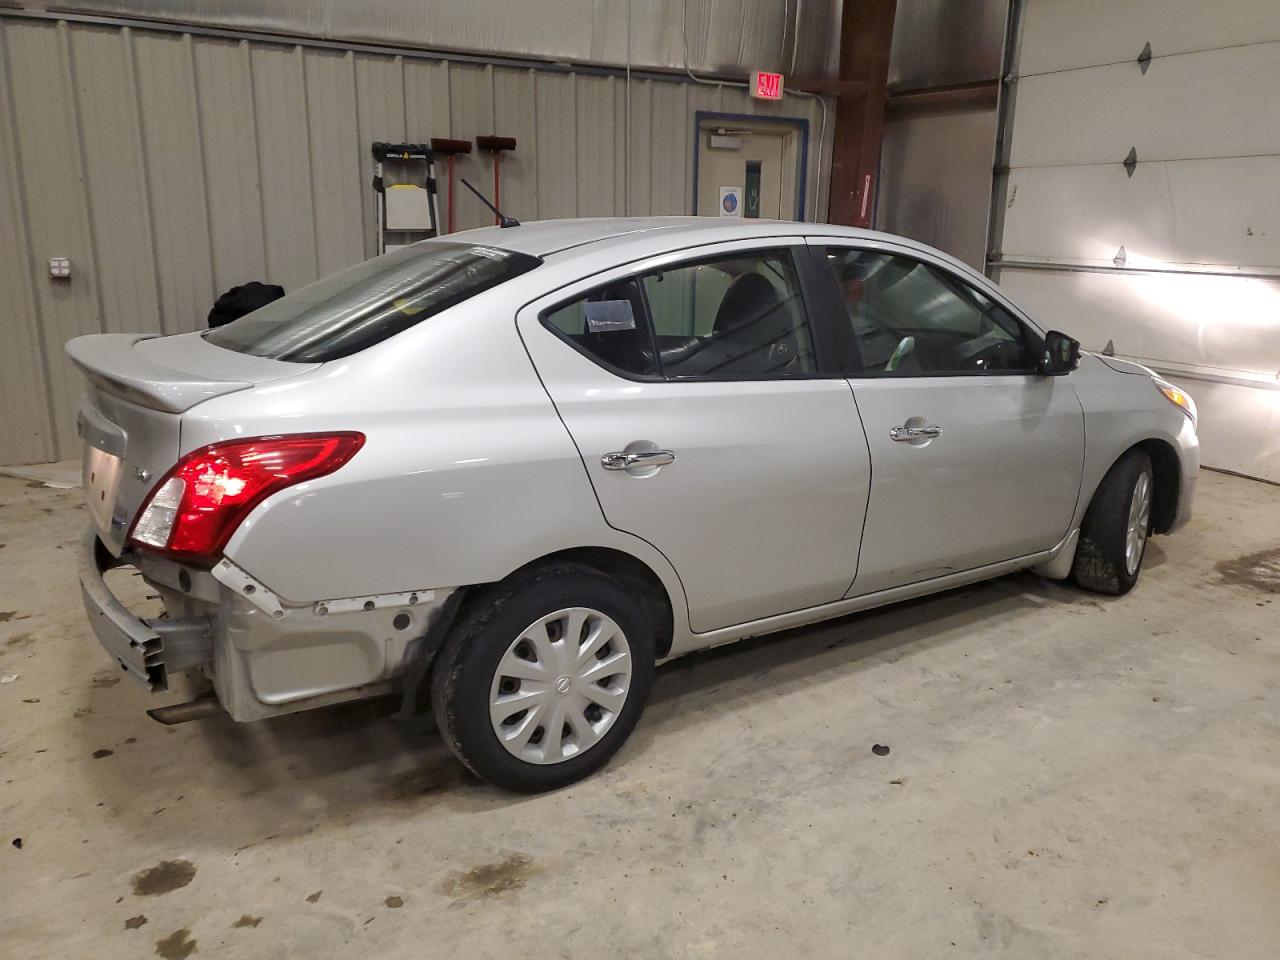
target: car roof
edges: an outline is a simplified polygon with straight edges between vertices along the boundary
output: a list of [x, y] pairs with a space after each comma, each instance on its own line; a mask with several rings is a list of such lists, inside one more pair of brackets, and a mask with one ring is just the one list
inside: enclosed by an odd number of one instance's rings
[[991, 281], [967, 264], [945, 252], [906, 237], [836, 224], [754, 219], [682, 216], [676, 217], [590, 218], [533, 221], [509, 228], [487, 227], [445, 235], [439, 241], [461, 241], [533, 255], [563, 264], [584, 259], [600, 261], [602, 257], [617, 265], [670, 251], [735, 240], [766, 239], [770, 237], [826, 237], [887, 243], [945, 265], [990, 289]]
[[541, 257], [622, 238], [649, 239], [676, 246], [771, 236], [822, 235], [900, 240], [887, 234], [830, 224], [748, 219], [685, 216], [673, 217], [594, 218], [560, 219], [528, 222], [509, 228], [487, 227], [454, 233], [441, 238], [491, 246]]

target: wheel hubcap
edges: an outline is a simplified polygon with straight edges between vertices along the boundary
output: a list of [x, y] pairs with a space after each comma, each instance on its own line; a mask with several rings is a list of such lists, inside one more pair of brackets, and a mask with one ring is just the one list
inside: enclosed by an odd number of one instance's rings
[[1143, 473], [1139, 477], [1133, 491], [1128, 517], [1125, 544], [1125, 560], [1127, 573], [1131, 576], [1136, 574], [1143, 555], [1143, 550], [1149, 531], [1151, 500], [1151, 480], [1149, 474]]
[[582, 607], [559, 610], [534, 622], [513, 641], [499, 662], [491, 687], [490, 710], [493, 731], [508, 752], [526, 762], [548, 764], [565, 761], [591, 748], [603, 737], [619, 716], [628, 695], [631, 677], [631, 655], [625, 634], [616, 622], [602, 612]]

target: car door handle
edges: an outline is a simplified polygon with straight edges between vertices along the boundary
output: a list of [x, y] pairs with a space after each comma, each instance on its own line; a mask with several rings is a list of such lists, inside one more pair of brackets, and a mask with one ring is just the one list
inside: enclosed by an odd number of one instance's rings
[[899, 426], [891, 428], [889, 432], [892, 441], [907, 441], [937, 437], [941, 435], [943, 429], [937, 425], [926, 425], [917, 427]]
[[674, 452], [666, 450], [648, 450], [637, 452], [613, 452], [604, 455], [601, 460], [601, 464], [604, 469], [614, 471], [626, 470], [639, 467], [659, 467], [669, 465], [675, 461], [676, 457]]

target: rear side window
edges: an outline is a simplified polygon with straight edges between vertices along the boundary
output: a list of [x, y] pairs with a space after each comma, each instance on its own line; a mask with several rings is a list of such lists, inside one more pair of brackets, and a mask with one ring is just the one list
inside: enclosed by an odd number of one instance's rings
[[813, 374], [816, 368], [809, 326], [791, 253], [785, 249], [747, 252], [689, 263], [612, 283], [545, 314], [544, 323], [586, 356], [622, 375], [674, 379], [774, 379]]
[[631, 376], [652, 376], [658, 373], [653, 340], [648, 327], [640, 283], [635, 279], [626, 279], [598, 289], [545, 315], [544, 323], [581, 352], [614, 371]]
[[448, 242], [416, 244], [356, 265], [300, 289], [204, 336], [209, 342], [226, 349], [267, 358], [298, 362], [323, 362], [345, 357], [382, 341], [446, 309], [530, 270], [542, 263], [538, 258], [497, 248]]
[[745, 253], [678, 266], [643, 277], [643, 286], [654, 323], [662, 373], [667, 378], [773, 379], [809, 375], [816, 369], [811, 337], [796, 270], [789, 250], [774, 250]]

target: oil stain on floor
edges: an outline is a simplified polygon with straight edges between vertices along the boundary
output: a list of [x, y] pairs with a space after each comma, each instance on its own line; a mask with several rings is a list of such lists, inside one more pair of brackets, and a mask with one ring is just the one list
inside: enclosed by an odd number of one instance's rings
[[440, 885], [440, 892], [454, 899], [474, 899], [482, 897], [495, 898], [505, 893], [523, 888], [529, 879], [536, 871], [532, 858], [522, 853], [514, 853], [500, 861], [477, 866], [467, 871], [453, 874]]
[[1280, 593], [1280, 547], [1263, 551], [1220, 562], [1215, 567], [1220, 581], [1224, 583], [1249, 587], [1268, 593]]
[[138, 896], [155, 896], [165, 894], [188, 885], [195, 876], [196, 866], [184, 859], [161, 861], [161, 862], [136, 874], [132, 879], [133, 893]]
[[189, 929], [183, 928], [156, 942], [156, 954], [166, 960], [186, 960], [197, 948], [197, 941], [191, 937]]

